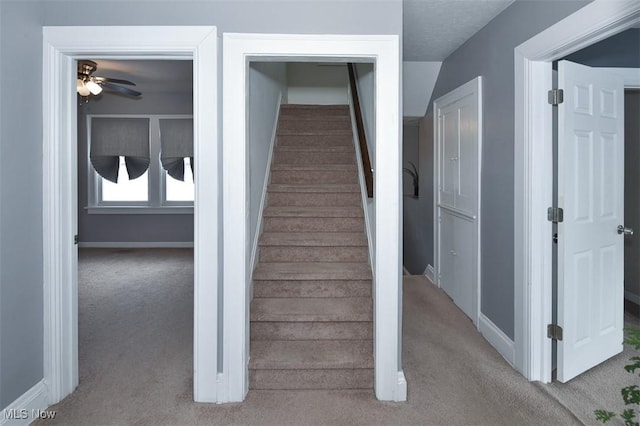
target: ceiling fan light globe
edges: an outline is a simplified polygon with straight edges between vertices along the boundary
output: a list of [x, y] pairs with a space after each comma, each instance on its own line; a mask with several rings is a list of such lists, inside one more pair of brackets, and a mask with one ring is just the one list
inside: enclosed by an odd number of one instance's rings
[[98, 84], [93, 81], [87, 81], [85, 85], [93, 95], [97, 95], [101, 93], [102, 91], [102, 87]]
[[90, 89], [86, 86], [83, 80], [79, 79], [77, 81], [77, 91], [80, 96], [87, 96], [91, 93]]

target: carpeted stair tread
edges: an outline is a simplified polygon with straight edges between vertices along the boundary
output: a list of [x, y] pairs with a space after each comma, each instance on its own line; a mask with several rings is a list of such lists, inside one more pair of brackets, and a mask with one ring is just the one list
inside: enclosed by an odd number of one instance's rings
[[373, 369], [356, 368], [358, 369], [327, 369], [305, 370], [301, 369], [295, 370], [251, 370], [249, 377], [249, 385], [250, 389], [262, 390], [313, 390], [336, 389], [373, 389], [374, 373]]
[[351, 129], [329, 129], [315, 130], [311, 130], [285, 129], [278, 129], [277, 134], [279, 136], [299, 135], [300, 136], [312, 136], [316, 135], [321, 136], [333, 136], [348, 135], [352, 135]]
[[258, 298], [318, 298], [361, 297], [371, 298], [372, 290], [372, 284], [371, 280], [269, 280], [254, 280], [254, 300]]
[[360, 233], [341, 232], [337, 233], [321, 232], [300, 232], [296, 233], [292, 232], [264, 232], [261, 236], [259, 242], [259, 246], [291, 246], [332, 247], [366, 247], [368, 242], [364, 233]]
[[261, 280], [345, 280], [353, 279], [360, 280], [366, 280], [372, 278], [370, 266], [366, 263], [362, 262], [358, 263], [346, 262], [342, 263], [330, 262], [298, 262], [286, 263], [270, 263], [258, 264], [254, 272], [254, 279]]
[[353, 146], [301, 146], [280, 146], [275, 149], [279, 152], [283, 152], [300, 153], [304, 154], [309, 153], [353, 153], [354, 151]]
[[250, 332], [252, 340], [371, 340], [373, 337], [373, 325], [372, 321], [362, 322], [277, 322], [257, 321], [251, 323]]
[[342, 340], [330, 341], [255, 341], [251, 343], [249, 369], [283, 369], [287, 370], [296, 369], [346, 369], [359, 368], [364, 369], [373, 368], [373, 345], [371, 340], [357, 341], [346, 341]]
[[309, 104], [281, 104], [281, 113], [288, 113], [298, 111], [311, 111], [314, 113], [319, 113], [332, 111], [336, 111], [344, 113], [349, 113], [349, 105], [345, 104], [329, 104], [325, 105]]
[[303, 322], [318, 321], [322, 322], [335, 321], [343, 322], [348, 321], [361, 321], [370, 322], [372, 317], [372, 300], [367, 297], [354, 297], [352, 298], [255, 298], [252, 303], [250, 317], [251, 321], [258, 321]]
[[335, 171], [339, 172], [341, 171], [345, 171], [349, 172], [358, 170], [356, 164], [293, 164], [281, 163], [279, 164], [273, 164], [271, 168], [272, 171]]
[[292, 146], [346, 146], [353, 147], [353, 133], [343, 133], [345, 134], [333, 135], [310, 134], [306, 135], [295, 134], [283, 135], [277, 135], [277, 147]]
[[359, 218], [364, 217], [362, 208], [353, 206], [335, 207], [312, 207], [290, 206], [270, 206], [264, 209], [264, 217], [280, 217], [319, 218]]
[[269, 184], [268, 189], [270, 193], [280, 192], [319, 193], [353, 193], [360, 194], [360, 186], [357, 184]]

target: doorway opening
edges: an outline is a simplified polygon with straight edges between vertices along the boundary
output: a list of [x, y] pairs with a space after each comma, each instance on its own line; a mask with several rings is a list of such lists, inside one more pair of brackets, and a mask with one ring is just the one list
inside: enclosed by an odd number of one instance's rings
[[515, 310], [516, 368], [531, 380], [550, 381], [552, 372], [551, 357], [552, 348], [551, 341], [547, 336], [547, 326], [552, 323], [552, 248], [547, 239], [553, 235], [551, 222], [547, 218], [547, 210], [553, 203], [553, 171], [552, 113], [548, 100], [548, 91], [552, 86], [552, 69], [551, 62], [635, 25], [640, 21], [640, 4], [613, 5], [595, 2], [588, 5], [517, 47], [515, 53], [516, 112], [515, 141], [515, 174], [516, 178], [515, 193]]
[[224, 68], [225, 82], [223, 98], [225, 121], [223, 144], [223, 179], [226, 189], [223, 194], [224, 222], [224, 338], [224, 354], [223, 381], [229, 385], [226, 401], [242, 401], [248, 390], [249, 316], [251, 263], [247, 198], [248, 185], [246, 120], [247, 116], [246, 100], [248, 63], [252, 61], [301, 62], [374, 62], [376, 73], [376, 148], [375, 212], [374, 313], [375, 392], [378, 399], [402, 401], [406, 399], [406, 383], [401, 367], [401, 322], [400, 201], [400, 150], [399, 41], [397, 36], [280, 35], [258, 34], [224, 34]]
[[191, 164], [195, 164], [193, 149], [193, 60], [114, 60], [91, 57], [91, 64], [95, 64], [95, 81], [121, 85], [114, 87], [107, 84], [97, 96], [85, 91], [78, 95], [78, 177], [78, 375], [84, 391], [97, 392], [110, 387], [123, 389], [148, 388], [160, 380], [175, 395], [191, 395], [192, 389], [184, 389], [193, 379], [193, 212], [194, 188]]
[[97, 57], [108, 59], [190, 59], [194, 61], [193, 80], [196, 90], [193, 101], [194, 129], [194, 156], [199, 159], [200, 167], [195, 168], [194, 243], [194, 400], [204, 402], [217, 402], [218, 343], [216, 330], [218, 326], [218, 247], [217, 240], [219, 225], [218, 200], [217, 97], [217, 40], [215, 27], [45, 27], [43, 41], [44, 86], [43, 125], [43, 198], [44, 282], [44, 374], [48, 387], [48, 402], [53, 405], [72, 392], [78, 384], [78, 353], [77, 246], [74, 242], [78, 224], [77, 177], [77, 107], [76, 60]]

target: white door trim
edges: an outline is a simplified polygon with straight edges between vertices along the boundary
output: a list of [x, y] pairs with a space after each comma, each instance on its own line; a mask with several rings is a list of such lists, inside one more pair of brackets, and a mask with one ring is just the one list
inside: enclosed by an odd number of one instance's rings
[[376, 165], [375, 194], [376, 230], [375, 234], [374, 319], [375, 391], [378, 399], [399, 401], [406, 399], [406, 383], [402, 374], [400, 354], [401, 342], [402, 283], [401, 278], [401, 178], [400, 162], [401, 158], [400, 53], [400, 41], [398, 35], [318, 35], [224, 34], [223, 46], [224, 110], [223, 164], [224, 254], [224, 315], [224, 355], [223, 382], [226, 389], [225, 401], [242, 401], [248, 390], [249, 324], [250, 245], [247, 229], [247, 165], [246, 124], [247, 66], [249, 60], [340, 61], [366, 61], [376, 63]]
[[482, 137], [483, 133], [482, 76], [475, 78], [440, 97], [433, 102], [434, 156], [434, 203], [434, 283], [441, 288], [439, 267], [440, 263], [440, 232], [441, 225], [438, 219], [439, 215], [438, 209], [440, 208], [438, 196], [441, 183], [440, 181], [442, 166], [440, 159], [442, 144], [439, 111], [442, 107], [469, 96], [475, 96], [477, 103], [477, 148], [477, 198], [476, 211], [471, 214], [467, 212], [457, 212], [459, 216], [474, 222], [474, 282], [474, 313], [471, 319], [479, 331], [481, 308], [480, 304], [481, 286], [481, 242], [480, 237], [481, 225], [481, 186], [482, 164]]
[[546, 325], [550, 323], [552, 317], [551, 222], [547, 221], [546, 210], [552, 203], [552, 109], [547, 101], [547, 92], [552, 86], [552, 71], [551, 62], [631, 27], [640, 21], [640, 3], [634, 0], [608, 1], [596, 0], [576, 12], [516, 47], [514, 52], [515, 94], [514, 228], [515, 340], [515, 366], [527, 379], [549, 382], [551, 378], [551, 340], [546, 337]]
[[77, 323], [77, 288], [73, 238], [77, 231], [77, 208], [76, 75], [75, 60], [80, 58], [157, 59], [194, 59], [194, 153], [201, 165], [195, 168], [194, 239], [194, 400], [204, 402], [216, 402], [218, 298], [218, 192], [217, 103], [217, 29], [211, 26], [187, 27], [43, 27], [43, 208], [44, 272], [43, 281], [44, 303], [44, 378], [48, 391], [48, 403], [56, 403], [72, 392], [78, 384]]

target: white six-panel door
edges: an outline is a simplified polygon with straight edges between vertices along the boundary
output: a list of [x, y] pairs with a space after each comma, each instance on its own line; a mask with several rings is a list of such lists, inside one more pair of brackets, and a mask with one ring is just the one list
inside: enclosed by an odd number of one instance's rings
[[559, 125], [558, 140], [558, 204], [564, 211], [564, 221], [558, 224], [558, 323], [563, 329], [563, 339], [558, 341], [557, 378], [563, 383], [622, 351], [623, 329], [623, 235], [618, 234], [617, 227], [623, 224], [624, 212], [624, 122], [624, 88], [622, 78], [608, 72], [561, 60], [558, 67], [559, 87], [564, 90], [564, 102], [559, 105], [558, 114]]

